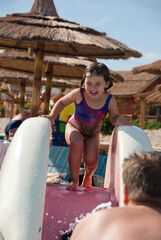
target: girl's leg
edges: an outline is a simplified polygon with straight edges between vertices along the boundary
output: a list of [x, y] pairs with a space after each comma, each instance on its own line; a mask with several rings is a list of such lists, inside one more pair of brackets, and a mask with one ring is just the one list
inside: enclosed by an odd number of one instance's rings
[[91, 187], [92, 181], [92, 176], [96, 169], [98, 165], [99, 149], [100, 139], [99, 139], [100, 134], [98, 134], [96, 135], [91, 137], [86, 140], [85, 139], [84, 148], [84, 156], [85, 170], [85, 174], [83, 179], [82, 186], [87, 187]]
[[65, 136], [67, 144], [69, 145], [69, 154], [68, 158], [71, 182], [71, 184], [66, 188], [69, 190], [77, 190], [79, 183], [79, 173], [81, 161], [81, 155], [82, 157], [84, 139], [81, 133], [75, 128], [70, 124], [68, 123], [66, 126]]

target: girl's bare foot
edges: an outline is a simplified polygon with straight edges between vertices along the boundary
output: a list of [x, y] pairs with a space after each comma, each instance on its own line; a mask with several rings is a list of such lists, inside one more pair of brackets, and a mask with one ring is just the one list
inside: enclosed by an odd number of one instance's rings
[[66, 189], [72, 191], [77, 191], [78, 189], [78, 182], [71, 182], [67, 187]]
[[92, 183], [92, 179], [91, 176], [86, 176], [86, 174], [85, 174], [82, 184], [83, 187], [91, 187]]

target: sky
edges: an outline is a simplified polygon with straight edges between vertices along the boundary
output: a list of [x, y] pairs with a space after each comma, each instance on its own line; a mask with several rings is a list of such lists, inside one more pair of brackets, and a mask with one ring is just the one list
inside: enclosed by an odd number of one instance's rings
[[[101, 32], [105, 32], [106, 35], [119, 41], [128, 47], [140, 52], [143, 56], [140, 58], [130, 58], [127, 60], [119, 59], [121, 60], [104, 60], [100, 59], [97, 61], [103, 62], [112, 70], [117, 71], [121, 70], [122, 71], [131, 70], [135, 67], [148, 64], [161, 59], [161, 0], [91, 0], [54, 0], [55, 6], [60, 17], [66, 20], [75, 22], [81, 25], [96, 29]], [[35, 0], [1, 0], [0, 7], [0, 18], [8, 14], [29, 12]]]

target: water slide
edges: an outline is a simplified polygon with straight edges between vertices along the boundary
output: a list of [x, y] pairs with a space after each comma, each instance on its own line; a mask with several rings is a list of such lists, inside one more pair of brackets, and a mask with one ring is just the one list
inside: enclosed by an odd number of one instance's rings
[[119, 203], [119, 206], [123, 206], [123, 195], [124, 197], [123, 190], [122, 171], [122, 167], [124, 159], [129, 157], [130, 155], [134, 153], [149, 152], [153, 151], [152, 146], [149, 139], [146, 134], [143, 130], [135, 126], [120, 126], [116, 128], [115, 128], [112, 134], [111, 141], [109, 149], [108, 158], [106, 169], [106, 171], [104, 185], [105, 188], [109, 188], [114, 191], [115, 191], [115, 195], [118, 203]]
[[77, 221], [91, 212], [100, 205], [110, 203], [112, 207], [122, 203], [122, 194], [121, 166], [124, 158], [128, 156], [133, 152], [152, 151], [152, 148], [148, 138], [144, 131], [135, 127], [122, 126], [115, 128], [110, 146], [105, 181], [105, 188], [87, 188], [79, 187], [77, 191], [67, 191], [65, 185], [57, 184], [52, 184], [46, 185], [46, 179], [48, 162], [50, 131], [50, 124], [49, 120], [42, 118], [30, 118], [23, 122], [17, 131], [7, 151], [0, 173], [0, 240], [43, 240], [62, 239], [62, 235]]
[[49, 120], [42, 118], [32, 118], [24, 121], [18, 129], [8, 149], [1, 168], [0, 175], [0, 233], [1, 239], [8, 240], [40, 240], [41, 238], [42, 231], [43, 213], [45, 198], [46, 178], [49, 148], [50, 128], [50, 124]]

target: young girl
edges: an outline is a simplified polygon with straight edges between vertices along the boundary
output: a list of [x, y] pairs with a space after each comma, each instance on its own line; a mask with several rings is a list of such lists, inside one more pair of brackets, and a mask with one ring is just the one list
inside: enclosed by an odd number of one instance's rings
[[73, 102], [75, 103], [76, 107], [75, 113], [68, 121], [66, 126], [65, 135], [66, 141], [70, 148], [69, 153], [68, 159], [70, 172], [71, 182], [67, 189], [70, 190], [77, 190], [79, 182], [79, 171], [81, 162], [82, 152], [85, 166], [85, 174], [83, 179], [82, 186], [87, 187], [91, 187], [92, 176], [96, 169], [98, 164], [100, 136], [102, 122], [108, 111], [111, 123], [115, 126], [122, 125], [132, 125], [120, 116], [117, 108], [117, 104], [115, 98], [106, 90], [113, 86], [111, 81], [108, 68], [102, 63], [94, 63], [86, 68], [84, 75], [81, 82], [81, 88], [76, 89], [72, 91], [68, 94], [63, 97], [58, 101], [56, 103], [52, 110], [50, 115], [42, 115], [49, 119], [53, 125], [56, 118], [63, 109], [66, 106]]

